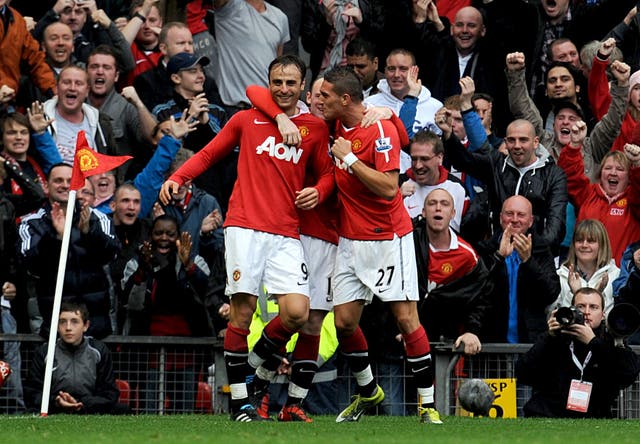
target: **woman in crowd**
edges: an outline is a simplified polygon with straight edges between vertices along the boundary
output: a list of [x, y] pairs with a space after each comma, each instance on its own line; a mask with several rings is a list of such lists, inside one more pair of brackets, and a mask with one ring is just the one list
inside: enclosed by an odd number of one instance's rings
[[604, 310], [606, 314], [613, 305], [613, 298], [612, 283], [618, 276], [620, 271], [612, 257], [611, 245], [605, 227], [600, 221], [593, 219], [584, 219], [576, 226], [567, 259], [558, 270], [561, 286], [561, 291], [554, 305], [555, 307], [570, 306], [574, 295], [578, 289], [585, 287], [596, 288], [603, 293], [605, 301]]
[[609, 151], [600, 163], [599, 183], [590, 183], [589, 178], [585, 175], [581, 148], [586, 135], [586, 124], [580, 120], [571, 128], [571, 142], [562, 149], [557, 163], [566, 173], [569, 196], [578, 211], [576, 222], [588, 219], [596, 219], [602, 222], [609, 236], [613, 257], [618, 265], [626, 246], [640, 238], [640, 167], [640, 147], [628, 144], [623, 151]]

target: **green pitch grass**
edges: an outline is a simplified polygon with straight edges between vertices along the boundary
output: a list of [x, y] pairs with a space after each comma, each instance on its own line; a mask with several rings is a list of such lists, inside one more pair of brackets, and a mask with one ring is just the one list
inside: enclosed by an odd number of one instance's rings
[[46, 418], [19, 416], [0, 416], [0, 443], [45, 443], [49, 444], [120, 443], [208, 443], [257, 444], [280, 443], [294, 444], [399, 443], [499, 443], [557, 443], [561, 444], [586, 443], [640, 443], [640, 420], [549, 420], [470, 418], [452, 417], [444, 418], [445, 424], [440, 426], [420, 424], [415, 417], [363, 417], [360, 422], [336, 424], [333, 417], [316, 417], [314, 424], [292, 423], [231, 423], [226, 415], [147, 416], [101, 417], [56, 415]]

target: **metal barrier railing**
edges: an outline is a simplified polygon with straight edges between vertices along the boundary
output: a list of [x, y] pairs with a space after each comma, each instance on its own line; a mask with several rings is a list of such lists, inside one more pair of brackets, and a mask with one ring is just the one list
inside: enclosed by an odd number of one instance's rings
[[[110, 336], [102, 340], [111, 350], [115, 375], [120, 393], [120, 402], [128, 406], [132, 413], [144, 413], [155, 414], [200, 412], [207, 413], [228, 411], [226, 396], [219, 396], [218, 389], [227, 385], [227, 381], [222, 352], [222, 341], [216, 338], [152, 337], [140, 336]], [[17, 341], [21, 343], [22, 370], [21, 374], [23, 382], [27, 377], [34, 351], [45, 341], [37, 335], [0, 335], [0, 347], [4, 341]], [[15, 404], [8, 397], [7, 390], [3, 388], [0, 392], [0, 412], [9, 410]]]
[[[103, 341], [111, 349], [115, 373], [121, 393], [120, 401], [129, 406], [132, 413], [151, 414], [190, 413], [220, 413], [228, 411], [227, 381], [222, 350], [222, 341], [216, 338], [155, 337], [129, 336], [110, 336]], [[441, 413], [448, 415], [465, 414], [457, 404], [456, 395], [458, 386], [466, 378], [514, 379], [514, 361], [530, 348], [530, 344], [484, 344], [482, 353], [470, 358], [452, 350], [451, 344], [431, 343], [435, 367], [436, 404]], [[413, 414], [415, 410], [415, 391], [412, 379], [402, 361], [373, 363], [373, 369], [388, 398], [378, 412], [386, 414]], [[337, 412], [349, 403], [349, 394], [355, 393], [355, 383], [342, 361], [338, 359], [336, 392], [328, 397]], [[615, 412], [619, 418], [640, 418], [640, 378], [630, 387], [622, 391]], [[6, 340], [21, 342], [22, 380], [26, 378], [35, 347], [41, 346], [43, 339], [36, 335], [0, 335], [0, 348]], [[522, 407], [530, 395], [530, 388], [516, 385], [517, 416], [522, 416]], [[4, 387], [0, 392], [0, 413], [5, 412], [12, 404]], [[640, 347], [633, 346], [634, 351], [640, 354]]]

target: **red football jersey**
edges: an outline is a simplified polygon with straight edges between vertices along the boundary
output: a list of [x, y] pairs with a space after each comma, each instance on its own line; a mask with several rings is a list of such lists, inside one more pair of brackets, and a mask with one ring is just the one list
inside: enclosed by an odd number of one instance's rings
[[[375, 194], [343, 163], [336, 159], [337, 166], [335, 170], [336, 184], [339, 190], [339, 214], [338, 231], [341, 237], [357, 240], [391, 240], [395, 234], [401, 237], [412, 231], [411, 221], [404, 207], [399, 188], [393, 200], [389, 201]], [[381, 172], [399, 171], [400, 159], [400, 144], [398, 134], [394, 124], [389, 121], [381, 121], [367, 128], [358, 126], [348, 129], [338, 122], [335, 137], [342, 137], [350, 141], [352, 152], [369, 167]]]
[[300, 222], [300, 233], [309, 236], [324, 240], [336, 245], [338, 244], [338, 234], [336, 226], [337, 222], [337, 201], [334, 194], [329, 199], [311, 210], [299, 210]]
[[450, 229], [451, 237], [450, 248], [446, 251], [435, 250], [430, 244], [428, 278], [430, 290], [438, 286], [447, 284], [464, 276], [472, 271], [477, 264], [478, 260], [478, 256], [472, 246], [458, 236]]
[[196, 177], [229, 153], [235, 146], [239, 145], [238, 176], [229, 203], [225, 226], [237, 226], [299, 239], [299, 218], [295, 204], [296, 191], [303, 190], [308, 167], [318, 179], [316, 186], [322, 203], [334, 190], [333, 166], [328, 151], [329, 141], [327, 128], [324, 122], [308, 113], [299, 114], [290, 118], [299, 127], [303, 140], [299, 147], [284, 145], [275, 123], [255, 109], [238, 112], [233, 116], [216, 137], [169, 178], [181, 184]]

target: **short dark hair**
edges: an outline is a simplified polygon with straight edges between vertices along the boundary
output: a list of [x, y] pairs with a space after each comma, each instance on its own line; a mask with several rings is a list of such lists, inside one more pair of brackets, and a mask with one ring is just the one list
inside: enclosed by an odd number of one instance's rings
[[393, 49], [389, 54], [388, 53], [387, 60], [392, 56], [400, 54], [403, 55], [410, 57], [412, 62], [412, 66], [416, 64], [416, 59], [414, 54], [410, 51], [406, 49], [402, 48], [395, 48], [397, 49]]
[[116, 188], [113, 198], [114, 202], [116, 200], [119, 193], [120, 192], [126, 190], [132, 191], [136, 191], [140, 192], [138, 188], [135, 186], [133, 182], [127, 181], [129, 182], [125, 182]]
[[4, 134], [4, 130], [5, 126], [8, 122], [12, 122], [18, 124], [27, 128], [31, 131], [31, 126], [28, 119], [24, 114], [17, 112], [12, 112], [3, 117], [0, 121], [0, 135]]
[[84, 324], [89, 320], [90, 315], [87, 307], [85, 303], [79, 301], [73, 300], [66, 300], [61, 303], [60, 313], [65, 312], [79, 313]]
[[433, 145], [433, 151], [435, 155], [439, 154], [444, 153], [444, 148], [442, 140], [436, 133], [427, 129], [422, 129], [416, 132], [411, 140], [411, 145], [415, 143], [424, 144], [429, 144]]
[[577, 296], [580, 294], [596, 294], [600, 296], [601, 306], [601, 308], [604, 312], [605, 304], [605, 298], [602, 292], [599, 290], [595, 288], [587, 287], [582, 287], [575, 292], [572, 299], [571, 304], [575, 306], [575, 301]]
[[578, 85], [580, 73], [571, 63], [567, 62], [554, 61], [556, 62], [551, 62], [544, 75], [544, 84], [546, 85], [548, 81], [548, 77], [551, 70], [557, 67], [562, 67], [568, 70], [573, 79], [575, 84]]
[[104, 44], [101, 44], [94, 48], [90, 53], [87, 59], [87, 66], [88, 64], [88, 60], [93, 56], [98, 54], [110, 56], [114, 58], [116, 69], [118, 68], [117, 60], [118, 61], [115, 51], [109, 46]]
[[371, 42], [360, 37], [356, 37], [356, 38], [347, 44], [345, 51], [346, 56], [367, 56], [369, 60], [373, 61], [376, 57], [376, 49], [375, 45]]
[[151, 234], [157, 223], [162, 222], [170, 222], [175, 224], [178, 233], [180, 233], [180, 224], [177, 219], [173, 216], [168, 214], [162, 214], [154, 219], [151, 225], [149, 234]]
[[552, 41], [549, 45], [547, 49], [547, 56], [549, 61], [553, 61], [553, 48], [556, 46], [566, 43], [571, 43], [575, 45], [577, 51], [577, 47], [574, 42], [570, 39], [565, 37], [561, 37]]
[[54, 169], [58, 168], [59, 167], [64, 167], [73, 168], [72, 165], [69, 164], [65, 162], [59, 162], [55, 164], [51, 166], [51, 167], [46, 175], [47, 180], [49, 180], [50, 176]]
[[272, 69], [276, 66], [280, 65], [284, 67], [293, 65], [299, 70], [301, 77], [302, 82], [305, 80], [307, 68], [304, 62], [299, 56], [292, 54], [286, 54], [277, 57], [270, 63], [268, 68], [268, 72], [269, 80]]
[[471, 101], [475, 110], [475, 102], [478, 100], [485, 100], [490, 103], [493, 104], [494, 100], [494, 98], [490, 95], [486, 93], [476, 93], [472, 96]]
[[347, 67], [337, 67], [327, 71], [324, 75], [324, 80], [327, 82], [332, 84], [335, 92], [339, 95], [348, 94], [355, 103], [361, 103], [364, 99], [362, 88], [362, 84], [360, 80], [352, 69]]

